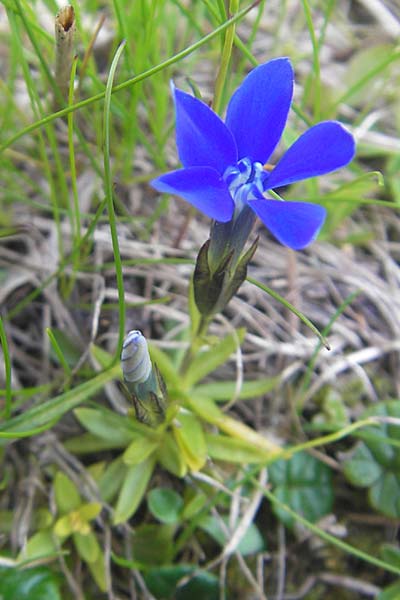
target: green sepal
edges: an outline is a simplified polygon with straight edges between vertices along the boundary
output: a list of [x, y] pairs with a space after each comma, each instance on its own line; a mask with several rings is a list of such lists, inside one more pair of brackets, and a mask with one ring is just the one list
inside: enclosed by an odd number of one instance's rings
[[200, 313], [204, 316], [208, 316], [216, 312], [217, 303], [220, 305], [219, 299], [223, 291], [224, 284], [224, 280], [233, 256], [233, 250], [226, 255], [217, 267], [216, 271], [212, 273], [209, 266], [208, 255], [210, 240], [207, 240], [200, 250], [197, 259], [193, 277], [194, 293], [195, 302]]
[[243, 256], [240, 259], [236, 267], [233, 275], [227, 282], [223, 292], [221, 309], [225, 307], [236, 293], [246, 278], [248, 265], [257, 250], [259, 238], [257, 237], [253, 243]]

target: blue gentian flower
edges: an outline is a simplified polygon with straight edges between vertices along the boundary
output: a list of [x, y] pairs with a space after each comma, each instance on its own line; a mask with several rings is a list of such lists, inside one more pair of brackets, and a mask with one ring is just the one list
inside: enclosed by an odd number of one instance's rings
[[286, 123], [293, 96], [294, 74], [290, 61], [286, 58], [277, 58], [253, 69], [233, 95], [228, 105], [225, 123], [203, 102], [173, 86], [176, 114], [176, 139], [179, 157], [184, 168], [163, 175], [152, 181], [154, 189], [180, 196], [212, 219], [224, 223], [236, 219], [245, 206], [250, 207], [275, 237], [283, 244], [294, 249], [302, 249], [314, 240], [321, 228], [326, 216], [326, 209], [318, 204], [273, 199], [263, 196], [266, 192], [301, 180], [331, 172], [349, 163], [355, 154], [354, 137], [337, 121], [324, 121], [310, 128], [288, 149], [272, 171], [267, 171], [264, 167], [279, 142]]

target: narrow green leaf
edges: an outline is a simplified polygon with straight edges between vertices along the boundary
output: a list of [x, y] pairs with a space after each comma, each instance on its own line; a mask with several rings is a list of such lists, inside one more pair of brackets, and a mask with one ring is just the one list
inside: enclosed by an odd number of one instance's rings
[[59, 471], [56, 475], [54, 483], [55, 498], [56, 504], [60, 514], [66, 514], [77, 509], [82, 503], [81, 497], [75, 484], [63, 473]]
[[57, 554], [58, 550], [52, 531], [49, 529], [39, 531], [29, 538], [23, 550], [18, 557], [18, 561], [26, 561], [46, 557]]
[[143, 435], [137, 435], [127, 448], [123, 455], [123, 461], [126, 465], [130, 466], [138, 464], [142, 462], [148, 458], [158, 447], [160, 443], [158, 439], [151, 438], [147, 436]]
[[197, 417], [191, 413], [182, 411], [177, 415], [173, 429], [175, 438], [179, 448], [187, 464], [192, 471], [196, 471], [200, 469], [204, 466], [207, 456], [207, 448], [203, 429]]
[[48, 401], [44, 402], [1, 424], [0, 428], [0, 432], [19, 432], [41, 426], [54, 420], [59, 418], [87, 400], [101, 389], [103, 388], [105, 384], [114, 379], [120, 372], [120, 367], [117, 365], [111, 369], [107, 370], [78, 386]]
[[73, 534], [73, 539], [78, 553], [83, 560], [88, 563], [94, 563], [97, 559], [100, 553], [100, 547], [98, 543], [97, 539], [93, 532], [89, 532], [86, 536], [78, 532]]
[[236, 439], [231, 437], [213, 434], [206, 434], [205, 436], [208, 452], [208, 453], [212, 459], [236, 463], [246, 464], [253, 463], [264, 463], [268, 457], [267, 453], [262, 449], [257, 448], [254, 445], [248, 444], [243, 440]]
[[98, 481], [98, 486], [101, 499], [105, 502], [111, 502], [117, 494], [121, 487], [127, 472], [127, 466], [123, 463], [121, 455], [118, 458], [108, 464], [107, 468], [104, 471]]
[[150, 457], [145, 461], [131, 467], [128, 470], [120, 492], [115, 510], [113, 521], [115, 525], [126, 522], [135, 512], [143, 498], [154, 467], [154, 458]]
[[129, 444], [140, 429], [134, 421], [128, 417], [119, 415], [104, 408], [95, 409], [87, 408], [79, 408], [74, 410], [74, 413], [79, 422], [90, 432], [94, 435], [111, 443], [118, 443], [122, 446]]
[[187, 465], [174, 437], [172, 433], [168, 431], [165, 434], [161, 445], [157, 453], [157, 458], [160, 464], [168, 471], [177, 477], [182, 478], [187, 474]]

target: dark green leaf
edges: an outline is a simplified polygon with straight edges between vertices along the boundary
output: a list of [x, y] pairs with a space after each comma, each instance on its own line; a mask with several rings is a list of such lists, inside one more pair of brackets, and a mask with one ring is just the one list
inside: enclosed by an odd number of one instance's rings
[[0, 567], [0, 597], [3, 600], [61, 600], [61, 598], [58, 581], [56, 577], [48, 567], [40, 567], [23, 570], [14, 568], [10, 568]]
[[148, 565], [152, 567], [156, 565], [161, 565], [170, 562], [173, 556], [173, 537], [175, 533], [175, 526], [163, 524], [156, 525], [154, 524], [148, 524], [137, 527], [134, 532], [132, 540], [133, 560], [143, 565]]
[[[217, 577], [207, 572], [200, 569], [196, 566], [186, 565], [173, 566], [171, 565], [149, 570], [144, 576], [146, 584], [150, 592], [159, 600], [219, 600], [219, 582]], [[184, 585], [178, 587], [179, 581], [193, 573], [193, 577]]]
[[[316, 522], [331, 510], [333, 501], [333, 494], [330, 469], [323, 463], [305, 452], [300, 452], [288, 460], [280, 460], [271, 464], [269, 472], [271, 482], [275, 487], [274, 493], [280, 500], [309, 521]], [[288, 527], [293, 527], [295, 520], [285, 511], [274, 505], [273, 509], [280, 520]]]
[[147, 494], [148, 507], [153, 516], [163, 523], [170, 524], [174, 523], [179, 520], [183, 505], [183, 500], [179, 494], [170, 488], [154, 488]]

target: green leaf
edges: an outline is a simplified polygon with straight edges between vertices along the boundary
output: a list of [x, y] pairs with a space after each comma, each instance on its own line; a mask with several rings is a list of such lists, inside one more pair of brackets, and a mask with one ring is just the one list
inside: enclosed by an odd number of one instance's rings
[[391, 544], [386, 543], [381, 546], [380, 552], [384, 561], [394, 566], [400, 570], [400, 548]]
[[[269, 474], [271, 483], [275, 486], [274, 493], [278, 499], [300, 515], [312, 522], [318, 521], [321, 517], [330, 512], [333, 502], [333, 493], [330, 469], [323, 463], [305, 452], [300, 452], [288, 460], [278, 460], [270, 465]], [[295, 523], [295, 519], [277, 505], [273, 505], [273, 509], [279, 519], [288, 527], [292, 528]]]
[[92, 562], [87, 563], [90, 571], [94, 580], [99, 588], [103, 592], [107, 592], [107, 581], [105, 563], [105, 559], [103, 553], [99, 547], [99, 552], [96, 560]]
[[90, 531], [88, 534], [84, 535], [78, 532], [73, 534], [73, 538], [76, 549], [78, 553], [83, 560], [88, 563], [94, 563], [98, 559], [100, 552], [100, 547], [98, 543], [97, 539], [94, 533]]
[[[385, 74], [385, 68], [380, 65], [386, 65], [387, 59], [393, 51], [393, 47], [388, 44], [373, 44], [360, 49], [354, 53], [347, 66], [344, 75], [339, 84], [337, 91], [340, 96], [345, 93], [350, 89], [354, 87], [354, 93], [347, 98], [352, 106], [365, 103], [365, 93], [370, 94], [376, 85], [377, 91], [381, 89], [382, 82], [389, 76], [390, 70]], [[378, 73], [371, 79], [368, 77], [371, 71], [378, 68]]]
[[90, 521], [96, 518], [100, 513], [102, 509], [102, 505], [97, 502], [91, 502], [82, 505], [78, 510], [78, 511], [83, 521]]
[[191, 413], [182, 410], [177, 416], [173, 428], [175, 439], [184, 459], [191, 470], [196, 471], [202, 468], [206, 462], [207, 454], [207, 448], [203, 429], [197, 417]]
[[175, 525], [165, 524], [146, 524], [135, 528], [132, 538], [132, 547], [133, 559], [139, 563], [150, 567], [167, 563], [171, 561], [173, 556], [173, 540], [176, 529]]
[[[219, 581], [217, 577], [201, 569], [197, 566], [187, 565], [182, 564], [176, 566], [172, 565], [151, 569], [144, 575], [144, 579], [149, 590], [157, 600], [219, 600], [220, 596], [219, 591]], [[185, 576], [190, 576], [189, 580], [185, 585], [177, 587], [179, 583]]]
[[[236, 394], [236, 383], [233, 381], [219, 381], [196, 385], [194, 392], [202, 396], [211, 398], [217, 401], [228, 401]], [[242, 400], [247, 399], [253, 399], [269, 392], [279, 385], [280, 377], [271, 377], [257, 380], [249, 381], [244, 382], [239, 392], [238, 399]]]
[[[212, 515], [206, 515], [198, 522], [198, 526], [205, 531], [223, 548], [229, 541], [231, 537], [231, 533], [229, 530], [229, 517], [225, 515], [219, 518]], [[265, 551], [265, 544], [262, 536], [259, 530], [255, 524], [251, 523], [238, 545], [237, 550], [242, 556], [246, 556], [260, 552]]]
[[71, 452], [78, 455], [97, 453], [102, 451], [122, 448], [126, 448], [126, 442], [120, 439], [108, 440], [102, 439], [91, 433], [87, 433], [69, 438], [64, 443], [65, 448]]
[[138, 435], [130, 444], [123, 454], [123, 462], [129, 466], [137, 464], [142, 462], [148, 458], [152, 454], [153, 454], [158, 447], [160, 443], [159, 439], [150, 438], [149, 436], [142, 435]]
[[73, 340], [65, 334], [65, 332], [61, 330], [56, 328], [52, 328], [51, 333], [54, 338], [59, 349], [68, 366], [72, 368], [77, 363], [81, 356], [81, 350]]
[[122, 446], [129, 444], [140, 429], [137, 427], [135, 422], [131, 420], [126, 416], [122, 416], [105, 409], [78, 408], [73, 411], [80, 424], [94, 435], [109, 442], [114, 444], [118, 443]]
[[127, 466], [122, 462], [122, 457], [118, 457], [107, 466], [98, 481], [98, 486], [101, 499], [105, 502], [111, 502], [121, 488], [121, 487], [127, 472]]
[[[112, 380], [120, 374], [120, 367], [118, 365], [113, 368], [99, 374], [88, 381], [50, 400], [41, 403], [17, 416], [10, 419], [6, 422], [1, 424], [0, 428], [0, 432], [22, 432], [25, 430], [39, 427], [59, 418], [87, 400], [96, 393], [103, 388], [105, 384]], [[7, 443], [3, 439], [0, 443]]]
[[23, 570], [14, 568], [0, 567], [0, 597], [6, 600], [62, 600], [61, 597], [58, 579], [48, 567], [40, 567]]
[[172, 433], [168, 431], [165, 434], [161, 444], [157, 452], [157, 458], [159, 462], [164, 468], [177, 477], [181, 478], [185, 476], [187, 472], [187, 465], [174, 437]]
[[352, 455], [351, 460], [346, 461], [344, 465], [344, 473], [347, 479], [354, 485], [362, 487], [369, 487], [379, 479], [382, 474], [382, 470], [379, 464], [375, 462], [371, 452], [367, 446], [363, 443], [361, 443], [356, 448]]
[[184, 380], [181, 384], [187, 389], [191, 389], [196, 383], [225, 363], [242, 342], [244, 338], [245, 332], [245, 328], [239, 328], [235, 334], [230, 334], [220, 341], [212, 345], [208, 350], [201, 352], [195, 357], [185, 375]]
[[63, 540], [72, 534], [73, 530], [73, 524], [70, 517], [70, 514], [67, 514], [57, 520], [54, 526], [54, 534]]
[[[357, 444], [352, 455], [344, 464], [344, 474], [351, 483], [358, 486], [369, 488], [368, 497], [373, 508], [389, 517], [400, 518], [400, 428], [394, 424], [382, 422], [374, 426], [368, 427], [357, 434], [363, 441]], [[373, 416], [400, 418], [400, 400], [379, 403], [372, 406], [363, 413], [362, 418], [367, 418]]]
[[400, 597], [400, 581], [397, 581], [387, 587], [379, 593], [376, 600], [398, 600]]
[[129, 468], [126, 475], [120, 492], [115, 510], [113, 521], [115, 525], [125, 522], [133, 515], [143, 498], [154, 467], [154, 457], [149, 457], [148, 459], [140, 463]]
[[251, 463], [264, 463], [267, 457], [265, 451], [242, 440], [222, 435], [214, 434], [206, 434], [205, 437], [209, 455], [212, 459], [236, 463], [246, 464]]
[[179, 494], [170, 488], [154, 488], [147, 494], [148, 507], [153, 516], [163, 523], [170, 524], [177, 522], [179, 520], [183, 506], [183, 500]]
[[60, 514], [66, 514], [77, 509], [82, 504], [82, 500], [74, 483], [62, 472], [57, 472], [54, 483], [55, 498], [56, 504]]
[[188, 499], [185, 496], [185, 505], [182, 511], [182, 520], [190, 520], [201, 511], [207, 502], [208, 498], [206, 494], [202, 491], [188, 490], [194, 495]]
[[52, 530], [43, 530], [36, 533], [30, 538], [28, 539], [27, 543], [19, 555], [17, 560], [22, 561], [46, 557], [57, 554], [58, 550], [57, 546], [53, 538]]

